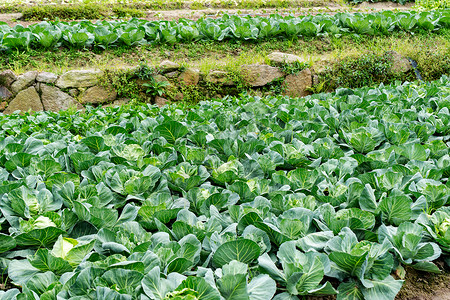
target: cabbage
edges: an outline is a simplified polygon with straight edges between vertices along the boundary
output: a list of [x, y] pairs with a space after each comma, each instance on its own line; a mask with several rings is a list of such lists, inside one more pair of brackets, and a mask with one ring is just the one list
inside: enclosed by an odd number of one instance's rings
[[443, 236], [445, 236], [448, 231], [449, 231], [450, 227], [450, 217], [448, 218], [447, 218], [442, 222], [438, 228], [439, 233]]
[[63, 239], [62, 234], [55, 243], [54, 248], [53, 246], [52, 254], [57, 257], [66, 258], [68, 252], [78, 244], [78, 241], [68, 238], [64, 238]]
[[35, 220], [33, 225], [34, 229], [43, 229], [49, 227], [57, 227], [56, 225], [50, 218], [42, 216], [40, 216]]

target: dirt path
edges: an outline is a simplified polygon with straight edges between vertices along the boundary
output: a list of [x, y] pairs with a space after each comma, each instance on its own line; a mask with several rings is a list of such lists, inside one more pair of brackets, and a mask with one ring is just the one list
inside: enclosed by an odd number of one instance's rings
[[[193, 10], [187, 9], [160, 11], [148, 11], [147, 15], [144, 19], [151, 21], [160, 20], [177, 20], [183, 18], [195, 20], [204, 17], [219, 17], [224, 14], [236, 15], [269, 16], [270, 14], [293, 15], [297, 16], [322, 13], [328, 13], [332, 14], [345, 11], [352, 12], [373, 12], [385, 10], [410, 10], [414, 3], [409, 3], [405, 5], [401, 5], [397, 3], [387, 2], [371, 3], [367, 2], [353, 7], [345, 5], [341, 5], [334, 2], [329, 2], [325, 6], [317, 7], [280, 8], [260, 9], [209, 9]], [[0, 14], [0, 22], [6, 22], [9, 26], [13, 26], [19, 24], [27, 26], [41, 21], [20, 21], [21, 15], [20, 13], [11, 13], [9, 14]], [[97, 20], [91, 20], [94, 22]]]

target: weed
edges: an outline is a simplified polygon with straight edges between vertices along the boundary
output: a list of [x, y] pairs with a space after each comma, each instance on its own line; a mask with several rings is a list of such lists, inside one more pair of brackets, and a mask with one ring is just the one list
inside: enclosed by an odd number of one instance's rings
[[268, 92], [271, 94], [275, 95], [282, 94], [285, 90], [285, 88], [283, 84], [284, 80], [284, 78], [283, 77], [273, 81], [267, 85], [262, 88], [262, 91]]
[[411, 53], [410, 57], [417, 63], [419, 71], [422, 77], [425, 81], [429, 81], [439, 79], [443, 75], [450, 75], [450, 53], [443, 51], [428, 51], [430, 50], [421, 52]]
[[125, 98], [136, 101], [142, 98], [142, 95], [140, 87], [137, 83], [132, 77], [135, 77], [135, 73], [131, 71], [127, 72], [119, 71], [110, 71], [106, 70], [105, 74], [100, 81], [100, 85], [105, 87], [109, 87], [115, 90], [119, 98]]
[[122, 6], [113, 6], [112, 9], [113, 14], [119, 18], [129, 18], [133, 17], [137, 18], [141, 18], [146, 16], [146, 13], [143, 11], [135, 8], [131, 8]]
[[414, 80], [414, 77], [411, 71], [406, 75], [392, 73], [391, 70], [392, 63], [386, 55], [378, 55], [374, 53], [368, 53], [355, 57], [347, 57], [328, 68], [322, 75], [322, 81], [329, 81], [332, 88], [339, 87], [346, 87], [353, 88], [367, 86], [372, 86], [381, 83], [391, 83], [398, 79], [407, 80]]
[[416, 0], [415, 3], [414, 9], [420, 10], [424, 10], [443, 9], [450, 8], [450, 0]]
[[286, 74], [297, 74], [303, 70], [310, 67], [310, 64], [306, 62], [294, 61], [296, 62], [290, 63], [283, 63], [280, 68]]
[[135, 77], [136, 75], [139, 79], [146, 80], [150, 80], [154, 77], [151, 77], [157, 73], [157, 71], [156, 69], [151, 67], [144, 63], [141, 63], [138, 67], [135, 72]]
[[323, 80], [323, 81], [310, 87], [308, 87], [305, 89], [307, 92], [311, 92], [312, 94], [323, 93], [321, 92], [326, 92], [326, 87], [329, 86], [329, 82], [325, 80]]
[[162, 96], [165, 92], [165, 87], [170, 84], [169, 83], [168, 81], [158, 81], [151, 77], [149, 81], [149, 83], [144, 83], [143, 85], [146, 89], [145, 93], [149, 94], [154, 97], [157, 96]]

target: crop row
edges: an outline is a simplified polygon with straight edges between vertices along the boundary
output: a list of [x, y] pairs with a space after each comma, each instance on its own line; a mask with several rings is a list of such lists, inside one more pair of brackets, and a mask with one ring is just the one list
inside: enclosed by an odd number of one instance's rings
[[74, 22], [44, 22], [26, 27], [18, 25], [12, 28], [5, 24], [0, 25], [0, 47], [8, 49], [27, 49], [31, 47], [49, 49], [61, 46], [80, 48], [93, 46], [104, 48], [120, 45], [132, 46], [144, 44], [165, 44], [184, 43], [202, 40], [263, 40], [278, 37], [291, 39], [301, 37], [313, 37], [326, 34], [337, 36], [350, 33], [366, 35], [386, 35], [396, 31], [412, 32], [420, 30], [431, 31], [450, 26], [450, 10], [417, 13], [413, 12], [396, 12], [386, 11], [372, 14], [346, 13], [339, 13], [335, 15], [328, 15], [324, 14], [313, 16], [298, 17], [273, 15], [269, 17], [245, 17], [225, 15], [217, 19], [208, 18], [195, 21], [183, 19], [176, 21], [157, 21], [149, 22], [145, 20], [135, 19], [128, 21], [101, 21], [94, 23], [88, 21]]
[[[338, 299], [393, 300], [404, 282], [390, 275], [406, 266], [429, 272], [441, 272], [434, 260], [441, 258], [449, 263], [450, 245], [450, 152], [450, 81], [444, 76], [440, 81], [421, 85], [411, 83], [354, 90], [341, 89], [332, 94], [321, 94], [299, 99], [282, 97], [225, 99], [218, 102], [202, 102], [190, 110], [176, 104], [160, 109], [150, 105], [110, 109], [88, 108], [84, 113], [72, 111], [0, 116], [0, 274], [7, 274], [8, 284], [21, 286], [0, 292], [1, 299], [179, 299], [294, 300], [303, 295], [338, 294]], [[340, 286], [330, 284], [332, 277]]]

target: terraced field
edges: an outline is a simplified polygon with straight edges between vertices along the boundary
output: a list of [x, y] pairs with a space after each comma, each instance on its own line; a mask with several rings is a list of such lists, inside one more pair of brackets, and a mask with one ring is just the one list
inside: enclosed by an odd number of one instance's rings
[[[0, 300], [23, 299], [293, 300], [306, 299], [369, 300], [450, 299], [450, 55], [450, 10], [428, 10], [416, 2], [416, 10], [383, 10], [370, 13], [351, 11], [348, 3], [337, 3], [333, 13], [324, 13], [318, 5], [310, 14], [293, 2], [235, 2], [238, 10], [249, 4], [254, 15], [230, 14], [179, 20], [149, 20], [155, 2], [104, 2], [95, 4], [144, 12], [147, 19], [116, 20], [107, 15], [103, 20], [79, 21], [30, 21], [10, 20], [0, 25], [0, 112]], [[0, 6], [4, 13], [24, 13], [16, 1]], [[264, 15], [260, 7], [279, 8], [290, 6], [278, 15]], [[285, 96], [301, 85], [303, 98]], [[202, 6], [221, 8], [225, 3], [201, 2]], [[51, 5], [64, 10], [75, 3]], [[171, 3], [186, 10], [187, 3]], [[13, 111], [19, 101], [25, 109]], [[38, 2], [32, 8], [51, 2]]]

